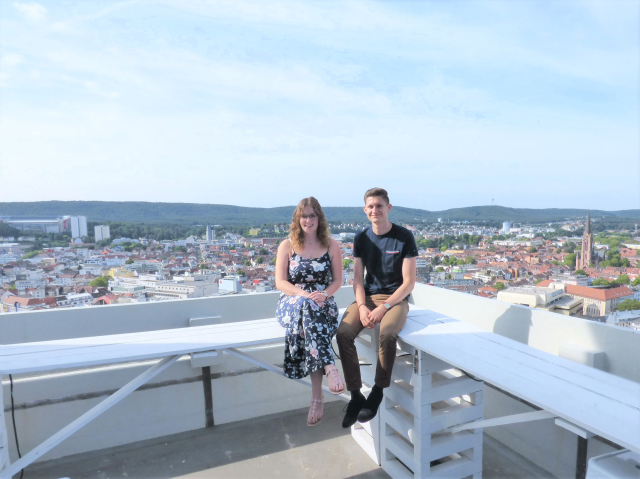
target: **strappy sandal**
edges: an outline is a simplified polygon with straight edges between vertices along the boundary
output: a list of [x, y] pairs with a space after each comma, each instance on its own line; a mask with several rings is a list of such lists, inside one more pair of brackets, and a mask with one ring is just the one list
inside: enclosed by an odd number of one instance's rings
[[[326, 372], [330, 392], [335, 395], [338, 395], [344, 392], [345, 388], [344, 384], [339, 375], [337, 368], [334, 368]], [[341, 389], [334, 391], [331, 386], [336, 386], [341, 385]]]
[[318, 409], [318, 405], [322, 405], [324, 401], [324, 395], [319, 399], [311, 399], [311, 405], [308, 416], [307, 421], [307, 425], [311, 427], [318, 425], [323, 419], [323, 415], [318, 418], [315, 422], [311, 422], [310, 418], [315, 417], [317, 409]]

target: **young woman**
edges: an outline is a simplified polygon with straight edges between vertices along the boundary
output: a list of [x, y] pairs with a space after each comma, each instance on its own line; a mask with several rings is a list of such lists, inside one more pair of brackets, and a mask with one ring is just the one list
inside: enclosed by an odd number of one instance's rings
[[312, 399], [307, 421], [308, 426], [315, 426], [323, 419], [322, 379], [326, 372], [330, 390], [334, 395], [344, 391], [344, 385], [335, 366], [334, 355], [331, 343], [337, 329], [338, 308], [332, 296], [342, 285], [342, 259], [338, 242], [330, 238], [329, 228], [320, 204], [313, 196], [300, 201], [293, 214], [289, 237], [279, 245], [276, 263], [276, 287], [282, 292], [276, 311], [276, 316], [280, 324], [286, 328], [284, 370], [286, 377], [298, 379], [311, 375]]

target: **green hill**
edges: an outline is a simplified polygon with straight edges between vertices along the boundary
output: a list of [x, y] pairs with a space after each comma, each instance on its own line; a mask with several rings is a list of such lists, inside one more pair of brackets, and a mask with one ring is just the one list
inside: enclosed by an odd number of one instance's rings
[[[223, 205], [183, 203], [73, 201], [49, 201], [45, 202], [8, 202], [0, 203], [0, 216], [26, 216], [31, 217], [65, 215], [82, 215], [92, 222], [102, 222], [113, 221], [152, 224], [186, 224], [258, 225], [289, 222], [295, 206], [287, 206], [271, 208], [258, 208]], [[435, 221], [439, 218], [454, 221], [503, 221], [526, 222], [546, 222], [563, 220], [569, 218], [586, 217], [587, 209], [533, 209], [511, 208], [499, 206], [478, 206], [452, 209], [441, 211], [431, 211], [395, 206], [391, 215], [392, 219], [398, 222]], [[330, 222], [360, 222], [367, 220], [361, 207], [326, 207], [325, 211]], [[635, 220], [640, 219], [640, 210], [627, 210], [613, 211], [591, 210], [591, 216], [595, 219], [601, 217], [630, 219]]]

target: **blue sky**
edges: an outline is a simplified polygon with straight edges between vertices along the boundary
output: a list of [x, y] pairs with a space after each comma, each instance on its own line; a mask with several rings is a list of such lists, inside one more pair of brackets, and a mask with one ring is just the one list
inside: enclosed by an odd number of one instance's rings
[[434, 210], [489, 204], [527, 208], [572, 207], [614, 210], [640, 207], [638, 50], [640, 3], [635, 0], [577, 1], [344, 1], [203, 0], [42, 2], [0, 1], [0, 201], [88, 200], [216, 203], [268, 207], [294, 204], [312, 194], [325, 206], [355, 206], [361, 204], [363, 191], [373, 186], [386, 187], [396, 205]]

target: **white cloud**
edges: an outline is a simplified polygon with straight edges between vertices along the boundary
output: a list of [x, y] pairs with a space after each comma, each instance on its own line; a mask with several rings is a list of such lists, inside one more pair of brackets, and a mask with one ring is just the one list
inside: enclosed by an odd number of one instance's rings
[[40, 4], [35, 2], [14, 2], [13, 5], [27, 20], [36, 22], [41, 21], [45, 19], [47, 15], [47, 8]]
[[120, 93], [116, 91], [105, 91], [103, 87], [99, 83], [91, 81], [85, 81], [84, 84], [86, 90], [92, 93], [103, 97], [112, 99], [116, 99], [120, 97]]
[[12, 66], [20, 64], [24, 59], [25, 58], [21, 55], [16, 53], [6, 53], [1, 56], [0, 63], [1, 63], [3, 67], [8, 66]]

